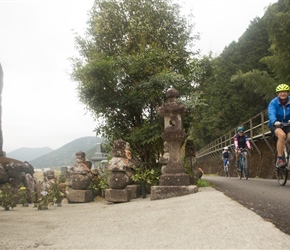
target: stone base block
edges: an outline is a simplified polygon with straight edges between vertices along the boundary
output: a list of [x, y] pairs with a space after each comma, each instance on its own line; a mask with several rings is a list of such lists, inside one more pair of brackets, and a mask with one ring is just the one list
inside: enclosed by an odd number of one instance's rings
[[124, 202], [128, 202], [130, 201], [131, 191], [130, 189], [106, 189], [105, 192], [105, 200], [109, 202], [117, 203]]
[[131, 194], [130, 199], [135, 199], [140, 197], [141, 193], [140, 189], [140, 185], [127, 185], [126, 189], [127, 189], [131, 190]]
[[91, 190], [77, 190], [69, 189], [67, 192], [66, 197], [68, 202], [71, 203], [84, 203], [93, 201], [93, 194]]
[[160, 186], [186, 186], [190, 185], [190, 177], [189, 175], [184, 173], [179, 173], [181, 174], [162, 174], [160, 178]]
[[180, 196], [196, 193], [198, 190], [197, 186], [193, 185], [188, 185], [190, 186], [152, 186], [151, 189], [151, 200], [154, 200], [165, 199]]

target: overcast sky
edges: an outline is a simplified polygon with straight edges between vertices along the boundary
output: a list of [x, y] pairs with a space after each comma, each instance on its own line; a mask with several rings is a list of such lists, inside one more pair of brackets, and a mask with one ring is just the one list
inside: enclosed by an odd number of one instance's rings
[[[74, 47], [74, 41], [75, 33], [82, 34], [86, 27], [87, 15], [93, 4], [94, 0], [0, 0], [0, 60], [4, 73], [4, 86], [2, 96], [2, 126], [4, 141], [4, 151], [9, 152], [22, 147], [34, 148], [47, 146], [53, 149], [57, 149], [65, 144], [81, 137], [90, 136], [95, 136], [94, 130], [96, 123], [91, 114], [86, 113], [84, 105], [78, 101], [75, 88], [78, 85], [70, 80], [71, 65], [67, 58], [78, 55]], [[246, 30], [252, 19], [263, 16], [265, 7], [278, 0], [184, 0], [178, 2], [185, 5], [187, 10], [193, 8], [194, 20], [196, 24], [195, 31], [201, 33], [201, 40], [196, 43], [196, 48], [201, 49], [203, 54], [208, 54], [211, 50], [216, 56], [231, 42], [238, 39]]]

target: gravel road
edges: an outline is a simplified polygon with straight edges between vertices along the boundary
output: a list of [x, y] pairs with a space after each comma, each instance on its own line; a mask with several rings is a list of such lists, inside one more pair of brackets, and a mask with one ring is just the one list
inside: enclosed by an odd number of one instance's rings
[[101, 201], [86, 203], [64, 203], [62, 207], [51, 206], [48, 210], [39, 211], [35, 208], [18, 206], [12, 210], [8, 211], [0, 210], [0, 249], [90, 249], [239, 249], [289, 249], [290, 243], [290, 236], [282, 232], [271, 223], [266, 221], [256, 214], [213, 188], [201, 188], [197, 193], [189, 195], [162, 200], [151, 201], [149, 197], [145, 199], [139, 198], [126, 203], [113, 204]]

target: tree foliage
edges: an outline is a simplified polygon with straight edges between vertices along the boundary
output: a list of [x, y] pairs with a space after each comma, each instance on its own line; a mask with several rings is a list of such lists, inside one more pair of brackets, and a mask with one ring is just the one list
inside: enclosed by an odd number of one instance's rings
[[164, 102], [165, 92], [172, 85], [179, 91], [188, 111], [183, 121], [189, 138], [194, 140], [197, 149], [205, 145], [265, 109], [275, 94], [275, 86], [282, 82], [289, 83], [290, 73], [290, 44], [290, 1], [282, 0], [269, 6], [262, 18], [256, 18], [251, 21], [249, 27], [239, 39], [230, 43], [219, 56], [214, 58], [211, 54], [198, 58], [188, 50], [197, 37], [192, 35], [193, 24], [188, 23], [186, 18], [181, 15], [179, 6], [168, 0], [96, 0], [90, 16], [86, 37], [77, 37], [76, 42], [81, 57], [74, 59], [72, 77], [79, 82], [78, 91], [80, 98], [98, 119], [97, 133], [101, 132], [110, 140], [121, 138], [129, 142], [133, 150], [147, 166], [154, 166], [158, 157], [162, 150], [162, 141], [160, 136], [163, 129], [163, 121], [157, 115], [158, 107]]
[[192, 88], [191, 82], [192, 78], [192, 61], [193, 55], [188, 49], [197, 37], [192, 36], [192, 25], [188, 24], [187, 19], [180, 14], [180, 6], [167, 0], [96, 0], [90, 14], [86, 36], [75, 38], [80, 57], [73, 59], [73, 70], [72, 77], [79, 83], [78, 92], [80, 100], [95, 114], [98, 121], [96, 132], [110, 141], [121, 138], [130, 143], [132, 150], [149, 169], [156, 165], [156, 160], [163, 149], [161, 135], [163, 128], [163, 121], [157, 116], [158, 107], [164, 102], [165, 92], [171, 85], [175, 87], [185, 99], [189, 95]]
[[265, 14], [265, 16], [269, 38], [271, 45], [269, 49], [271, 55], [263, 58], [262, 61], [267, 64], [270, 69], [275, 73], [275, 77], [278, 81], [288, 83], [290, 82], [290, 47], [289, 43], [290, 39], [290, 2], [287, 0], [280, 0], [269, 8]]
[[218, 57], [214, 58], [208, 57], [207, 60], [202, 60], [207, 62], [207, 70], [199, 86], [203, 94], [201, 97], [204, 99], [207, 106], [198, 106], [196, 111], [199, 115], [198, 119], [199, 123], [199, 133], [198, 147], [201, 147], [209, 143], [213, 140], [229, 131], [267, 107], [268, 101], [273, 95], [273, 89], [274, 81], [271, 76], [271, 72], [267, 66], [260, 62], [261, 58], [269, 55], [268, 47], [270, 46], [265, 21], [260, 18], [255, 18], [250, 24], [248, 28], [239, 39], [238, 42], [234, 41], [226, 47]]

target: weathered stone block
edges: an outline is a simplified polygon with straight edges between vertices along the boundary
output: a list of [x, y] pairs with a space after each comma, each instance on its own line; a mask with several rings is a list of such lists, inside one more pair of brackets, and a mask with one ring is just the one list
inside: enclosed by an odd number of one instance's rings
[[140, 185], [129, 185], [125, 188], [131, 190], [131, 194], [130, 199], [135, 199], [140, 197], [141, 193], [140, 189]]
[[69, 203], [84, 203], [93, 201], [93, 194], [91, 190], [77, 190], [69, 189], [67, 192], [67, 193], [66, 197]]
[[165, 199], [174, 197], [181, 196], [185, 195], [192, 194], [196, 193], [198, 190], [197, 186], [193, 185], [188, 185], [190, 186], [152, 186], [151, 189], [151, 200]]
[[67, 167], [63, 167], [59, 168], [61, 169], [61, 175], [65, 178], [67, 178], [68, 177], [67, 172]]
[[160, 186], [186, 186], [190, 185], [190, 177], [189, 175], [184, 173], [179, 173], [181, 174], [163, 174], [160, 178]]
[[105, 192], [105, 197], [106, 201], [115, 203], [124, 202], [128, 202], [130, 201], [131, 191], [130, 189], [106, 189]]

